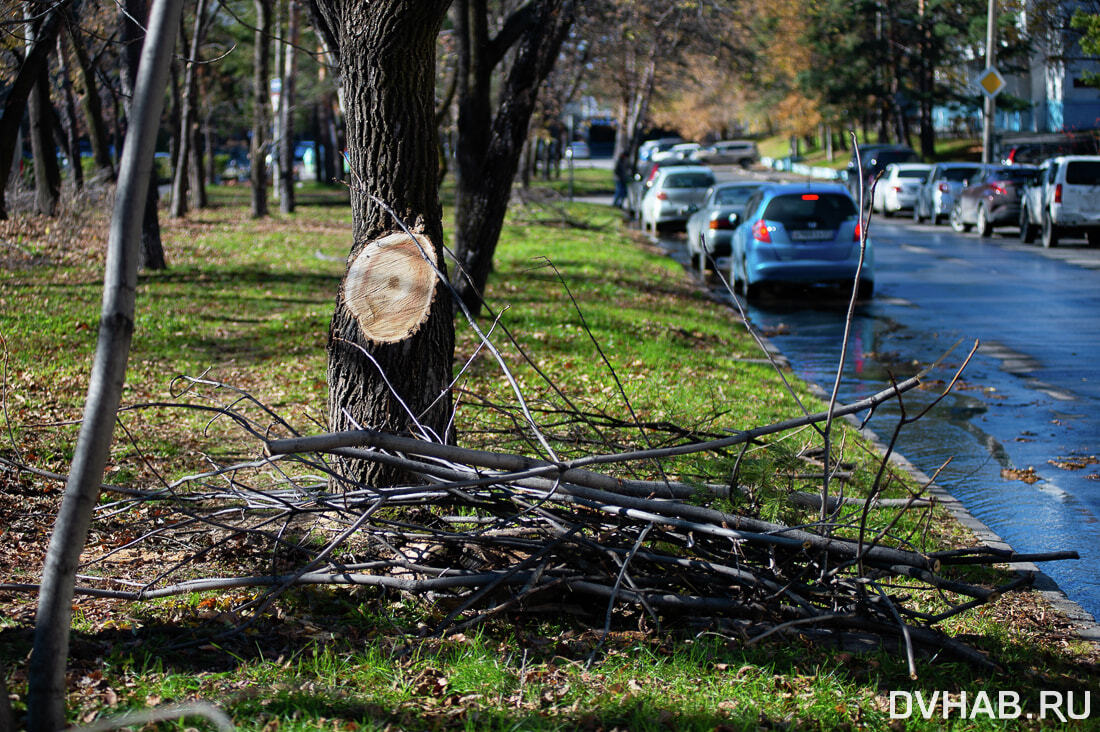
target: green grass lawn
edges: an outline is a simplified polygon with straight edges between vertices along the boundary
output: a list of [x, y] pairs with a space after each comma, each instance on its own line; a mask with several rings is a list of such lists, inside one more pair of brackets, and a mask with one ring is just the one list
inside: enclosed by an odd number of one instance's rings
[[[1019, 691], [1026, 711], [1036, 711], [1039, 689], [1097, 690], [1097, 655], [1032, 595], [1017, 594], [978, 608], [948, 624], [949, 631], [1002, 663], [1001, 671], [977, 669], [942, 656], [921, 656], [914, 681], [897, 647], [854, 653], [793, 635], [750, 645], [736, 631], [671, 624], [659, 631], [642, 616], [631, 626], [617, 625], [609, 637], [569, 619], [569, 611], [504, 619], [443, 640], [415, 639], [418, 627], [440, 617], [433, 604], [374, 588], [292, 590], [244, 633], [218, 635], [240, 619], [233, 608], [249, 591], [182, 596], [143, 604], [78, 598], [69, 685], [74, 725], [129, 709], [197, 699], [215, 702], [246, 730], [380, 729], [887, 729], [890, 690]], [[545, 420], [570, 402], [586, 412], [627, 422], [605, 433], [577, 423], [549, 433], [564, 457], [586, 454], [601, 440], [628, 448], [646, 443], [645, 431], [629, 426], [633, 420], [709, 432], [743, 429], [799, 414], [799, 409], [738, 318], [712, 301], [673, 261], [622, 228], [617, 213], [600, 206], [569, 204], [567, 220], [550, 207], [514, 208], [503, 230], [487, 299], [501, 317], [493, 337], [527, 398]], [[203, 375], [245, 389], [306, 432], [321, 431], [325, 412], [325, 338], [351, 234], [344, 193], [305, 188], [297, 213], [254, 222], [247, 215], [247, 188], [213, 189], [213, 207], [163, 224], [169, 270], [140, 276], [136, 328], [124, 403], [173, 401], [175, 375]], [[1, 456], [59, 472], [66, 471], [95, 341], [105, 230], [103, 216], [93, 206], [53, 220], [24, 217], [1, 226], [0, 329], [5, 350]], [[111, 483], [145, 488], [254, 448], [220, 423], [162, 406], [125, 412], [107, 477]], [[467, 324], [457, 319], [456, 371], [466, 363], [456, 424], [459, 441], [470, 446], [521, 449], [507, 412], [483, 404], [515, 405], [508, 385]], [[33, 582], [60, 493], [57, 483], [0, 469], [0, 560], [10, 580]], [[809, 487], [786, 478], [800, 451], [821, 443], [811, 430], [770, 439], [749, 453], [740, 469], [762, 515], [794, 523], [811, 519], [782, 500], [787, 489]], [[0, 594], [0, 652], [17, 716], [25, 713], [26, 663], [33, 624], [33, 596]], [[900, 527], [928, 550], [969, 542], [964, 532], [939, 512], [904, 520]], [[667, 475], [692, 481], [730, 474], [737, 453], [689, 457], [664, 464]], [[836, 432], [855, 474], [850, 491], [867, 491], [878, 461], [845, 423]], [[93, 527], [92, 546], [124, 544], [141, 526], [103, 518]], [[909, 722], [910, 729], [1004, 729], [1012, 724], [956, 718]], [[584, 171], [583, 190], [607, 190], [610, 171]], [[795, 392], [812, 410], [822, 406], [787, 372]], [[166, 728], [209, 728], [191, 719]], [[891, 480], [892, 495], [903, 495], [903, 477]], [[157, 564], [161, 557], [135, 557], [131, 562]], [[938, 607], [942, 600], [927, 595], [921, 606]], [[1000, 570], [976, 578], [1003, 581]]]

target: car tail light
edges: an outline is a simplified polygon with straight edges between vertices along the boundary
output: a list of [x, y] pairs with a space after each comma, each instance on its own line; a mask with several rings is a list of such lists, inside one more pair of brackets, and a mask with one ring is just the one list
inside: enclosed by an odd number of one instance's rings
[[753, 238], [758, 241], [766, 243], [771, 243], [771, 236], [768, 228], [764, 221], [757, 221], [752, 228]]
[[1061, 204], [1062, 202], [1062, 184], [1058, 183], [1055, 187], [1054, 194], [1054, 203]]
[[655, 165], [651, 169], [649, 175], [647, 176], [646, 183], [651, 183], [656, 177], [659, 167]]
[[891, 187], [891, 190], [896, 194], [898, 194], [902, 192], [902, 187], [897, 185]]
[[803, 194], [801, 197], [802, 200], [809, 201], [816, 201], [820, 198], [818, 194]]
[[1003, 195], [1007, 194], [1007, 189], [1004, 183], [996, 182], [998, 183], [991, 183], [989, 187], [994, 195]]
[[657, 199], [663, 201], [669, 200], [669, 197], [667, 193], [663, 191], [660, 191], [656, 196]]
[[950, 185], [946, 183], [940, 183], [938, 186], [939, 191], [942, 193], [950, 193]]
[[736, 228], [731, 220], [732, 216], [718, 216], [709, 220], [709, 229], [714, 230], [727, 230]]
[[857, 222], [854, 228], [853, 238], [853, 242], [858, 242], [861, 240], [862, 228], [862, 222]]

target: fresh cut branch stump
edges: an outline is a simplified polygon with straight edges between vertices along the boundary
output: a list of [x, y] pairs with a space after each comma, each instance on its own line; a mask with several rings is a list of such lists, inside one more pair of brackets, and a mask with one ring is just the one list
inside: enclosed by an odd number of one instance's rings
[[364, 335], [375, 343], [391, 343], [400, 341], [414, 334], [427, 319], [434, 296], [437, 278], [434, 266], [435, 250], [430, 240], [422, 235], [410, 236], [402, 231], [368, 243], [354, 256], [349, 266], [342, 293], [346, 306], [354, 315]]

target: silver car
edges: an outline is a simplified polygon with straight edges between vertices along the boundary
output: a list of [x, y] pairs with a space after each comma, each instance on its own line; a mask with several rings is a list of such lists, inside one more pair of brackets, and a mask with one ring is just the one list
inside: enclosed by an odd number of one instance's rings
[[886, 166], [882, 177], [874, 187], [873, 208], [888, 218], [900, 210], [913, 208], [917, 199], [919, 189], [931, 169], [931, 165], [919, 163], [891, 163]]
[[918, 194], [918, 198], [913, 210], [913, 218], [918, 224], [926, 219], [938, 225], [950, 215], [959, 194], [970, 182], [978, 179], [985, 169], [982, 164], [961, 162], [945, 162], [934, 165]]
[[698, 209], [708, 188], [715, 183], [714, 172], [708, 167], [703, 166], [683, 165], [685, 166], [662, 167], [657, 173], [652, 185], [645, 193], [641, 203], [641, 221], [643, 230], [656, 232], [661, 225], [675, 225], [684, 226], [689, 216]]
[[716, 260], [730, 256], [732, 236], [744, 212], [745, 205], [754, 192], [759, 189], [762, 183], [750, 181], [717, 183], [707, 190], [704, 200], [698, 211], [689, 218], [687, 224], [687, 245], [692, 267], [701, 272], [716, 267]]

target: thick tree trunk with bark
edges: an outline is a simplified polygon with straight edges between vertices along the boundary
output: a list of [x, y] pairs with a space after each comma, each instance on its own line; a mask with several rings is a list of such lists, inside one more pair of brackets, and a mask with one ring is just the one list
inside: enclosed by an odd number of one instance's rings
[[[356, 425], [398, 432], [409, 432], [442, 442], [448, 438], [452, 406], [450, 392], [454, 343], [452, 299], [446, 287], [441, 212], [437, 188], [433, 94], [436, 35], [450, 0], [390, 0], [365, 4], [344, 0], [317, 0], [315, 21], [340, 62], [352, 180], [353, 243], [330, 328], [329, 353], [330, 426], [336, 430]], [[378, 485], [400, 478], [393, 471], [360, 461], [345, 460], [341, 469], [350, 478]], [[387, 208], [418, 237], [409, 238]]]
[[[145, 33], [148, 10], [146, 0], [125, 0], [124, 6], [120, 9], [119, 16], [120, 37], [123, 45], [121, 72], [121, 78], [124, 96], [127, 100], [126, 113], [128, 126], [132, 127], [134, 123], [133, 110], [134, 92]], [[154, 270], [168, 269], [159, 227], [158, 203], [159, 199], [157, 170], [155, 164], [151, 170], [143, 216], [140, 265], [143, 269]]]
[[[467, 308], [474, 314], [480, 313], [482, 294], [492, 268], [492, 262], [539, 88], [550, 72], [575, 15], [575, 0], [544, 0], [523, 5], [505, 23], [496, 37], [489, 39], [485, 0], [459, 0], [456, 4], [456, 33], [459, 37], [459, 97], [455, 253], [461, 269], [454, 272], [455, 287]], [[490, 83], [492, 71], [513, 44], [516, 49], [503, 86], [495, 118], [490, 110]]]
[[268, 88], [270, 39], [272, 28], [272, 0], [254, 0], [257, 17], [257, 25], [254, 35], [254, 86], [252, 139], [250, 144], [251, 180], [251, 212], [253, 219], [268, 216], [267, 175], [265, 159], [268, 134]]

